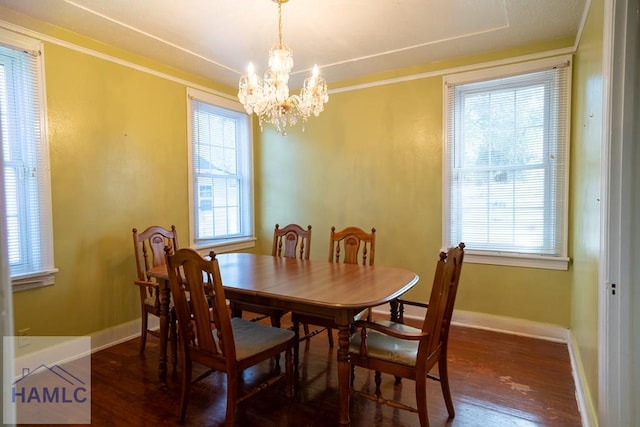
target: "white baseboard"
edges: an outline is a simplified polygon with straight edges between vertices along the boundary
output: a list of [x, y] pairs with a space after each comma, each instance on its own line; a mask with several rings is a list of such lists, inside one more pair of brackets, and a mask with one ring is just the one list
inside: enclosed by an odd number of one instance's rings
[[588, 403], [593, 402], [593, 401], [586, 385], [584, 371], [582, 364], [578, 345], [573, 334], [571, 334], [568, 346], [570, 357], [572, 370], [576, 391], [576, 397], [579, 411], [581, 415], [582, 427], [596, 427], [599, 425], [596, 413], [589, 408], [594, 408], [594, 405]]
[[[96, 352], [140, 336], [141, 319], [137, 319], [132, 321], [131, 321], [109, 328], [91, 334], [91, 349], [92, 353]], [[159, 319], [155, 316], [149, 316], [148, 323], [149, 329], [159, 329]]]
[[[96, 332], [91, 334], [90, 352], [93, 353], [140, 336], [140, 331], [141, 319], [137, 319], [119, 325]], [[71, 358], [66, 354], [57, 358], [54, 346], [49, 347], [34, 347], [33, 350], [23, 351], [17, 355], [16, 360], [23, 365], [30, 366], [29, 360], [41, 358], [41, 354], [47, 354], [48, 363], [55, 364], [62, 364], [69, 361], [83, 356], [83, 354], [78, 354]], [[149, 329], [159, 329], [159, 319], [154, 316], [150, 316], [148, 323]]]
[[[598, 426], [592, 419], [588, 403], [591, 399], [580, 367], [578, 348], [572, 333], [569, 329], [554, 325], [513, 318], [466, 311], [455, 310], [453, 315], [452, 324], [465, 327], [487, 330], [563, 343], [567, 344], [576, 393], [576, 399], [583, 427]], [[425, 308], [413, 306], [405, 306], [404, 317], [414, 320], [423, 320], [425, 316]], [[389, 311], [385, 308], [379, 307], [373, 310], [377, 314], [388, 315]]]
[[[569, 344], [570, 340], [570, 333], [568, 329], [553, 325], [502, 316], [491, 315], [483, 313], [455, 310], [453, 315], [452, 324], [465, 327], [488, 330], [510, 334], [530, 337]], [[412, 306], [405, 306], [404, 317], [414, 320], [423, 320], [425, 316], [425, 309], [420, 307]], [[388, 311], [381, 307], [373, 310], [383, 315], [388, 315]]]

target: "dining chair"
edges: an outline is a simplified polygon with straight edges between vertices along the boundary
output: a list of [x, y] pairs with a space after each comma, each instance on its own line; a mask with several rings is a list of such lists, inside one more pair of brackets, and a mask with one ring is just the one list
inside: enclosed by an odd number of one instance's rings
[[[192, 381], [192, 366], [194, 362], [209, 368], [213, 372], [225, 372], [227, 384], [225, 426], [233, 426], [237, 404], [278, 381], [284, 377], [286, 381], [285, 395], [290, 399], [293, 394], [293, 372], [292, 349], [297, 343], [295, 335], [292, 331], [274, 327], [240, 318], [230, 318], [219, 267], [214, 251], [210, 253], [210, 259], [206, 259], [193, 249], [188, 248], [177, 250], [174, 255], [167, 247], [167, 261], [169, 281], [178, 320], [181, 361], [181, 390], [179, 416], [180, 422], [184, 422]], [[285, 373], [281, 372], [279, 364], [275, 364], [275, 372], [267, 380], [245, 392], [239, 384], [243, 370], [285, 352]]]
[[[367, 232], [360, 228], [352, 226], [339, 231], [332, 226], [330, 235], [329, 262], [353, 264], [359, 264], [373, 266], [375, 258], [375, 245], [376, 229], [372, 228], [370, 233]], [[334, 325], [333, 320], [295, 312], [292, 315], [293, 329], [298, 335], [300, 323], [305, 324], [310, 324], [321, 327], [311, 332], [305, 327], [305, 335], [300, 337], [300, 341], [306, 340], [326, 330], [328, 335], [329, 345], [333, 348], [333, 334], [332, 329]], [[356, 318], [369, 317], [369, 309], [357, 314]]]
[[[277, 223], [274, 229], [271, 256], [278, 257], [297, 258], [305, 260], [309, 260], [312, 232], [312, 228], [309, 224], [306, 229], [296, 224], [289, 224], [282, 228]], [[230, 300], [230, 307], [233, 317], [242, 317], [242, 312], [246, 310], [260, 315], [250, 320], [257, 321], [269, 317], [271, 321], [271, 325], [277, 327], [281, 327], [281, 318], [287, 312], [269, 307]], [[305, 328], [308, 328], [305, 323]]]
[[[159, 337], [159, 332], [155, 330], [150, 330], [148, 326], [148, 315], [160, 316], [160, 292], [158, 283], [146, 273], [153, 267], [166, 263], [165, 247], [169, 247], [173, 251], [178, 249], [178, 238], [177, 231], [174, 225], [169, 229], [153, 224], [140, 233], [136, 228], [132, 228], [134, 251], [138, 278], [133, 281], [139, 288], [141, 308], [141, 319], [140, 354], [144, 353], [146, 344], [147, 334]], [[175, 349], [175, 320], [172, 309], [169, 310], [169, 338]]]
[[[352, 368], [352, 375], [350, 388], [353, 395], [361, 396], [376, 402], [418, 413], [419, 422], [422, 427], [429, 426], [427, 404], [426, 381], [432, 368], [438, 363], [440, 385], [450, 419], [455, 416], [455, 412], [449, 386], [446, 358], [449, 325], [461, 272], [464, 255], [464, 243], [439, 254], [440, 258], [437, 263], [427, 311], [421, 329], [394, 322], [359, 320], [354, 323], [356, 331], [351, 338], [349, 350], [349, 358]], [[381, 373], [385, 373], [415, 381], [416, 409], [404, 403], [383, 398], [380, 391]], [[372, 393], [354, 388], [355, 366], [375, 371], [376, 392]]]
[[[448, 337], [454, 309], [457, 294], [458, 286], [454, 286], [450, 291], [447, 301], [447, 306], [442, 328], [443, 340], [443, 355], [439, 364], [439, 368], [444, 370], [445, 384], [448, 390], [447, 371], [447, 361]], [[429, 304], [424, 302], [408, 300], [401, 297], [391, 302], [391, 311], [390, 321], [402, 324], [404, 324], [404, 307], [407, 305], [428, 309]], [[428, 376], [432, 380], [440, 381], [440, 377], [436, 377], [430, 374]], [[462, 241], [458, 247], [464, 251], [465, 245]], [[396, 384], [401, 382], [401, 377], [396, 377]], [[448, 408], [451, 414], [454, 407]], [[440, 364], [445, 364], [441, 367]]]

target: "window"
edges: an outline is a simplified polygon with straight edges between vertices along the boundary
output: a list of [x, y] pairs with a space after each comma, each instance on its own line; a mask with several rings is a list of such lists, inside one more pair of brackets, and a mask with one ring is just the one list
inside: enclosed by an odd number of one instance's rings
[[241, 105], [237, 102], [192, 89], [188, 89], [189, 141], [190, 223], [192, 245], [199, 248], [222, 247], [227, 250], [232, 250], [254, 246], [253, 216], [252, 145], [250, 120]]
[[462, 241], [468, 246], [468, 261], [473, 262], [558, 269], [567, 269], [567, 209], [570, 88], [571, 67], [569, 56], [445, 77], [445, 127], [443, 228], [445, 246], [450, 246]]
[[40, 42], [5, 31], [0, 31], [0, 125], [0, 139], [2, 143], [2, 157], [9, 266], [14, 290], [53, 284], [54, 276], [52, 238], [50, 186], [48, 147], [46, 132], [46, 118], [42, 63], [42, 48]]

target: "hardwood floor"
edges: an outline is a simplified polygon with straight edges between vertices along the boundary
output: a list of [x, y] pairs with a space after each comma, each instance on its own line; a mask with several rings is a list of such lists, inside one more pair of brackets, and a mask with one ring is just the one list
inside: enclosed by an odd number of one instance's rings
[[[449, 421], [438, 382], [429, 381], [428, 392], [430, 426], [519, 426], [549, 426], [568, 427], [581, 425], [576, 400], [567, 347], [563, 344], [481, 330], [453, 326], [450, 333], [449, 366], [452, 393], [457, 416]], [[138, 355], [138, 339], [132, 340], [98, 352], [92, 356], [92, 426], [177, 426], [179, 383], [177, 377], [160, 383], [157, 376], [158, 340], [150, 337], [145, 356]], [[301, 345], [301, 365], [299, 388], [293, 401], [286, 400], [281, 384], [239, 404], [236, 425], [244, 427], [317, 426], [337, 426], [338, 400], [336, 362], [336, 348], [330, 349], [324, 333]], [[225, 405], [225, 381], [223, 376], [214, 373], [193, 386], [185, 426], [214, 426], [223, 424]], [[394, 427], [418, 425], [417, 414], [380, 405], [359, 397], [351, 397], [351, 427], [389, 426]], [[383, 395], [415, 405], [414, 382], [406, 380], [395, 387], [393, 377], [383, 376]], [[257, 368], [245, 372], [244, 381], [249, 383], [268, 373], [273, 363], [266, 362]], [[374, 388], [373, 373], [357, 370], [355, 384], [356, 388]], [[202, 371], [194, 370], [194, 378]], [[287, 324], [289, 319], [285, 317], [282, 325]]]

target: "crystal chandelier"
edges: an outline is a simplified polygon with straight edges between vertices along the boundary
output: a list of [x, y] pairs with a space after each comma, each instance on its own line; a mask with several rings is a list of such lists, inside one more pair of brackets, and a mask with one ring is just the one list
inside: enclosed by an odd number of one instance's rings
[[303, 87], [298, 95], [289, 95], [288, 81], [290, 72], [293, 66], [293, 52], [283, 43], [282, 32], [282, 4], [289, 0], [271, 0], [278, 4], [278, 44], [270, 49], [269, 54], [268, 68], [262, 79], [256, 74], [252, 63], [249, 64], [247, 74], [243, 75], [239, 82], [238, 98], [245, 108], [248, 114], [254, 113], [258, 115], [261, 131], [265, 122], [274, 125], [279, 133], [286, 135], [286, 127], [295, 125], [300, 118], [303, 124], [312, 114], [316, 117], [322, 112], [328, 99], [326, 82], [319, 74], [317, 65], [314, 66], [312, 75], [304, 80]]

